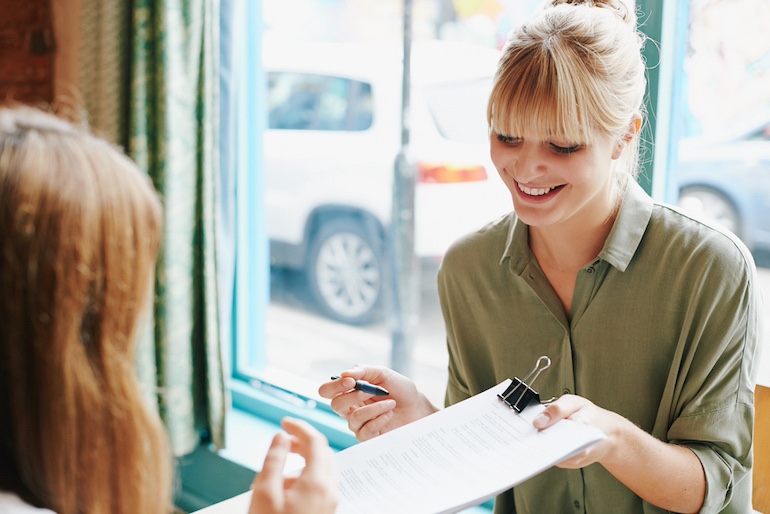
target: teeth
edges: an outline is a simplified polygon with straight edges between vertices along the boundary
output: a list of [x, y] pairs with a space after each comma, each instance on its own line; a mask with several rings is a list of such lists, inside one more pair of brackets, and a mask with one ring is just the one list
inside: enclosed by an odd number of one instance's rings
[[553, 189], [549, 187], [543, 188], [531, 188], [521, 185], [523, 184], [518, 184], [519, 189], [523, 192], [528, 195], [534, 196], [538, 196], [545, 195]]

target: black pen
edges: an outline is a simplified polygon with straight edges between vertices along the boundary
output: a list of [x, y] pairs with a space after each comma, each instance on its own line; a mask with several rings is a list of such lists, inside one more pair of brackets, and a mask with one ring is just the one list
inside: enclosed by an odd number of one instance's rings
[[[389, 392], [385, 389], [379, 386], [374, 385], [362, 380], [356, 380], [354, 389], [375, 396], [388, 396]], [[336, 380], [340, 379], [340, 376], [331, 376], [331, 380]]]

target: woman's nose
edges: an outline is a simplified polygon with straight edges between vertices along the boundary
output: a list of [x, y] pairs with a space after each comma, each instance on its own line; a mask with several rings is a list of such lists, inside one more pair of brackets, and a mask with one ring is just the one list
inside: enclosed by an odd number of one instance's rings
[[518, 182], [527, 183], [532, 181], [543, 174], [544, 171], [540, 161], [537, 157], [537, 152], [531, 148], [519, 148], [515, 153], [508, 161], [505, 166], [506, 170], [513, 173], [514, 177]]

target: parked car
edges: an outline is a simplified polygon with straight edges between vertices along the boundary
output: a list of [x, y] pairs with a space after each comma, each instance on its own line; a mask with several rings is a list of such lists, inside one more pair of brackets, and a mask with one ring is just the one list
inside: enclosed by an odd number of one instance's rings
[[685, 210], [719, 223], [737, 235], [753, 252], [770, 252], [770, 112], [763, 112], [725, 131], [717, 137], [702, 137], [683, 140], [679, 148], [679, 165], [674, 169], [679, 188], [678, 204]]
[[[382, 311], [387, 269], [386, 245], [391, 219], [394, 169], [401, 142], [402, 48], [397, 46], [333, 43], [300, 45], [264, 44], [263, 61], [268, 77], [268, 128], [264, 136], [264, 156], [267, 220], [272, 266], [304, 270], [309, 291], [321, 311], [331, 318], [351, 324], [363, 324], [376, 320]], [[500, 54], [497, 50], [473, 45], [435, 41], [414, 42], [411, 57], [409, 168], [416, 174], [414, 251], [420, 259], [439, 259], [452, 241], [512, 209], [511, 198], [490, 161], [485, 115], [490, 83]]]

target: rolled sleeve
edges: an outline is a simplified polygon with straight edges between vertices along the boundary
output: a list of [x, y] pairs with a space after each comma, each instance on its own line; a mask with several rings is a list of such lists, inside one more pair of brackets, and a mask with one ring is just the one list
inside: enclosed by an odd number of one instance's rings
[[[707, 489], [701, 513], [722, 512], [750, 512], [750, 475], [752, 463], [751, 447], [753, 419], [753, 405], [733, 404], [719, 410], [695, 416], [680, 417], [670, 429], [670, 443], [684, 446], [692, 450], [699, 459], [703, 467], [706, 479]], [[723, 511], [729, 504], [730, 510]], [[697, 441], [691, 438], [697, 437]]]

